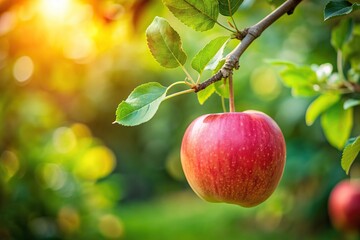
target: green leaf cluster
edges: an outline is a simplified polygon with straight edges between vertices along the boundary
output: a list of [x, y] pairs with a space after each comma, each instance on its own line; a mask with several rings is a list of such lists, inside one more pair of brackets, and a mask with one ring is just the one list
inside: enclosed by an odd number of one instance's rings
[[[347, 174], [360, 149], [360, 142], [359, 137], [352, 141], [348, 140], [352, 132], [354, 117], [354, 107], [360, 105], [360, 96], [354, 89], [352, 84], [358, 84], [360, 77], [360, 25], [355, 23], [352, 18], [344, 18], [334, 27], [331, 33], [331, 43], [337, 53], [337, 72], [333, 72], [333, 67], [329, 62], [321, 65], [306, 65], [300, 66], [290, 62], [273, 60], [269, 62], [274, 65], [283, 66], [280, 75], [284, 84], [292, 89], [293, 96], [297, 96], [310, 97], [317, 96], [308, 107], [305, 118], [307, 126], [311, 126], [318, 117], [325, 136], [330, 144], [340, 150], [346, 146], [343, 152], [342, 163], [343, 168]], [[325, 20], [335, 17], [345, 16], [359, 9], [360, 4], [343, 1], [334, 2], [332, 1], [326, 5], [324, 13]], [[348, 64], [349, 68], [344, 68]]]
[[337, 74], [332, 72], [333, 68], [330, 63], [323, 64], [319, 66], [315, 64], [310, 66], [308, 65], [304, 65], [300, 66], [294, 63], [285, 61], [273, 60], [267, 61], [274, 65], [284, 67], [280, 72], [281, 78], [284, 84], [292, 89], [292, 95], [297, 97], [300, 96], [304, 96], [306, 97], [318, 95], [326, 86], [338, 84], [338, 78]]
[[[199, 75], [196, 83], [184, 67], [187, 60], [187, 56], [182, 47], [182, 42], [180, 36], [166, 19], [157, 16], [147, 28], [146, 33], [147, 42], [151, 53], [157, 62], [162, 66], [168, 68], [172, 68], [181, 67], [186, 75], [186, 79], [182, 83], [193, 86], [200, 81], [202, 73], [206, 70], [218, 71], [225, 62], [224, 57], [224, 50], [232, 35], [218, 37], [212, 40], [201, 49], [191, 61], [191, 66]], [[163, 0], [164, 5], [173, 13], [173, 15], [186, 25], [197, 31], [205, 31], [213, 28], [216, 23], [232, 32], [234, 31], [222, 25], [217, 21], [219, 14], [232, 17], [244, 0]], [[127, 99], [119, 104], [116, 113], [116, 121], [114, 122], [127, 126], [135, 126], [150, 120], [154, 115], [158, 109], [161, 102], [167, 98], [166, 94], [168, 90], [172, 85], [167, 88], [154, 82], [141, 85], [134, 89]], [[223, 81], [208, 87], [197, 94], [199, 103], [202, 104], [215, 92], [224, 97], [228, 97], [228, 85]], [[180, 92], [172, 95], [174, 96], [184, 94]], [[185, 92], [191, 92], [191, 88]]]
[[343, 148], [351, 133], [353, 122], [353, 107], [359, 104], [358, 100], [354, 99], [343, 100], [341, 89], [336, 88], [337, 86], [341, 86], [345, 80], [341, 80], [338, 75], [338, 73], [332, 73], [332, 64], [323, 64], [319, 66], [315, 65], [309, 66], [299, 66], [288, 62], [272, 61], [273, 64], [286, 66], [280, 73], [280, 75], [285, 85], [292, 88], [292, 94], [295, 96], [303, 96], [307, 97], [312, 96], [318, 96], [309, 106], [306, 112], [306, 124], [309, 126], [313, 124], [318, 117], [321, 117], [321, 124], [326, 138], [331, 145], [339, 149]]

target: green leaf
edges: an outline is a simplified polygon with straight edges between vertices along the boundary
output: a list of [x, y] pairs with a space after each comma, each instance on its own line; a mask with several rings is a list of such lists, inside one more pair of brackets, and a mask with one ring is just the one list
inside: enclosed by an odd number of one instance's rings
[[353, 30], [352, 35], [348, 42], [345, 43], [343, 47], [343, 55], [346, 60], [350, 61], [352, 69], [354, 69], [359, 72], [360, 72], [360, 24], [358, 24], [354, 26]]
[[204, 31], [208, 30], [212, 28], [216, 22], [219, 14], [219, 8], [217, 0], [163, 0], [165, 5], [174, 15], [177, 18], [185, 24], [190, 27], [197, 31]]
[[224, 15], [225, 16], [232, 16], [237, 10], [241, 4], [242, 4], [243, 0], [218, 0], [219, 4], [219, 8], [220, 14]]
[[291, 92], [292, 96], [297, 97], [311, 97], [316, 95], [319, 94], [315, 91], [314, 90], [312, 86], [300, 86], [295, 88], [294, 89], [293, 87]]
[[346, 173], [347, 174], [349, 174], [349, 171], [351, 166], [355, 160], [357, 156], [360, 151], [360, 136], [359, 136], [356, 138], [350, 139], [350, 143], [347, 145], [343, 151], [342, 155], [341, 164], [342, 167]]
[[323, 94], [313, 101], [308, 108], [306, 112], [306, 123], [308, 126], [312, 125], [318, 116], [329, 108], [340, 100], [340, 96], [336, 94]]
[[360, 100], [356, 99], [349, 99], [345, 101], [343, 107], [345, 110], [351, 108], [355, 106], [360, 105]]
[[280, 72], [281, 78], [282, 76], [283, 81], [287, 86], [292, 87], [302, 86], [311, 85], [311, 86], [315, 83], [317, 83], [317, 77], [316, 72], [315, 72], [308, 66], [296, 66], [298, 67], [293, 67], [287, 68]]
[[210, 85], [204, 89], [198, 92], [197, 94], [198, 100], [201, 105], [203, 105], [203, 104], [215, 91], [214, 84], [212, 84]]
[[287, 61], [280, 59], [266, 59], [265, 62], [271, 64], [275, 66], [278, 66], [293, 67], [293, 68], [298, 67], [293, 62]]
[[[352, 69], [353, 69], [358, 72], [360, 73], [360, 55], [359, 53], [356, 57], [354, 54], [354, 57], [350, 59], [350, 61]], [[359, 80], [360, 78], [359, 79], [359, 74], [356, 76], [358, 76], [356, 82], [360, 82]], [[359, 43], [360, 45], [360, 40]]]
[[338, 102], [330, 108], [324, 113], [322, 114], [321, 119], [321, 124], [324, 131], [325, 136], [331, 145], [339, 149], [342, 149], [350, 135], [353, 124], [353, 113], [352, 108], [344, 110], [341, 102]]
[[342, 50], [344, 44], [349, 41], [350, 38], [352, 33], [353, 27], [354, 24], [352, 19], [350, 18], [348, 19], [346, 19], [340, 22], [340, 24], [333, 29], [331, 35], [331, 43], [333, 47], [337, 50]]
[[348, 81], [349, 81], [353, 83], [360, 83], [360, 58], [359, 61], [358, 65], [359, 71], [357, 71], [357, 70], [353, 68], [349, 69], [348, 74], [347, 72]]
[[317, 76], [315, 71], [313, 70], [308, 66], [294, 66], [296, 67], [289, 66], [280, 72], [280, 75], [285, 85], [292, 88], [292, 94], [295, 96], [312, 96], [316, 94], [317, 94], [313, 87], [318, 81]]
[[[220, 96], [224, 98], [229, 98], [229, 84], [227, 80], [225, 79], [221, 79], [223, 80], [218, 81], [213, 84], [215, 88], [216, 93]], [[225, 63], [226, 59], [221, 59], [218, 63], [216, 67], [213, 71], [214, 74], [218, 72], [222, 67]]]
[[156, 82], [151, 82], [139, 86], [134, 89], [125, 101], [122, 101], [119, 105], [116, 112], [116, 121], [114, 122], [127, 126], [134, 126], [146, 122], [152, 118], [158, 109], [159, 105], [164, 99], [166, 94], [167, 88]]
[[[225, 42], [220, 49], [216, 54], [210, 61], [207, 65], [206, 64], [205, 70], [213, 70], [215, 75], [216, 72], [218, 72], [225, 62], [224, 50], [227, 44], [230, 40], [229, 38], [228, 41]], [[218, 69], [219, 64], [221, 64], [221, 65]], [[221, 63], [222, 62], [224, 63]], [[217, 71], [214, 71], [215, 70]]]
[[360, 9], [360, 5], [359, 3], [355, 3], [353, 4], [347, 1], [331, 1], [325, 6], [324, 15], [324, 21], [325, 21], [331, 18], [346, 15], [352, 13], [352, 12], [357, 10]]
[[217, 94], [224, 98], [229, 98], [229, 81], [225, 79], [221, 79], [223, 80], [217, 81], [218, 82], [214, 83], [215, 89]]
[[181, 40], [179, 35], [169, 24], [164, 18], [159, 17], [155, 17], [153, 21], [149, 26], [146, 31], [148, 46], [152, 54], [157, 61], [164, 67], [170, 68], [174, 68], [185, 64], [187, 57], [182, 48]]
[[222, 58], [223, 50], [226, 44], [229, 39], [229, 37], [219, 37], [212, 40], [202, 49], [198, 52], [192, 61], [191, 65], [195, 70], [201, 74], [205, 67], [210, 63], [215, 64], [212, 62], [217, 62]]

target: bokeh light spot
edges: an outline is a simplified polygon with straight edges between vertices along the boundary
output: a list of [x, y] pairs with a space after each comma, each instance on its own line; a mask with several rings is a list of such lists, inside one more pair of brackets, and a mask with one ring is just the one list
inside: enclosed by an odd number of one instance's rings
[[1, 154], [0, 159], [0, 169], [3, 174], [3, 177], [5, 181], [9, 180], [10, 178], [14, 176], [19, 169], [20, 165], [17, 155], [14, 152], [10, 151], [5, 151]]
[[49, 238], [54, 237], [56, 230], [54, 222], [49, 219], [50, 218], [38, 217], [40, 218], [36, 218], [29, 221], [29, 227], [32, 232], [37, 236], [40, 238]]
[[111, 173], [115, 167], [116, 163], [115, 156], [111, 150], [107, 148], [102, 146], [98, 146], [93, 148], [86, 152], [82, 158], [78, 162], [77, 160], [77, 165], [75, 171], [78, 176], [84, 179], [91, 180], [96, 180], [100, 178], [104, 177]]
[[53, 135], [53, 142], [55, 147], [57, 151], [62, 153], [66, 153], [72, 150], [76, 147], [77, 141], [75, 135], [71, 129], [67, 127], [61, 127], [57, 129], [56, 129]]
[[64, 42], [64, 54], [67, 58], [75, 60], [86, 60], [92, 56], [95, 52], [95, 46], [92, 40], [84, 33], [77, 33], [68, 38], [66, 42]]
[[32, 75], [34, 70], [34, 66], [33, 62], [31, 58], [27, 56], [23, 56], [19, 58], [18, 58], [15, 63], [13, 69], [13, 75], [18, 82], [24, 82], [28, 80]]
[[76, 209], [73, 208], [68, 206], [66, 206], [61, 208], [58, 214], [57, 221], [59, 226], [62, 231], [69, 234], [70, 233], [72, 233], [77, 230], [80, 226], [80, 217]]
[[46, 187], [50, 188], [54, 190], [58, 190], [64, 186], [66, 181], [67, 176], [66, 173], [60, 165], [51, 163], [50, 163], [43, 165], [41, 169], [41, 176], [42, 180], [46, 186]]
[[76, 123], [71, 126], [71, 129], [73, 133], [74, 133], [77, 139], [87, 138], [91, 138], [92, 137], [91, 130], [85, 125], [80, 123]]
[[[0, 16], [0, 36], [5, 34], [9, 32], [14, 27], [15, 23], [15, 18], [13, 13], [9, 12], [6, 12], [1, 15]], [[1, 4], [1, 0], [0, 2]]]
[[110, 214], [108, 214], [101, 217], [99, 223], [99, 229], [100, 231], [105, 237], [110, 238], [112, 239], [121, 237], [123, 234], [123, 225], [121, 221], [115, 216]]
[[274, 72], [271, 68], [262, 68], [264, 67], [255, 69], [251, 76], [250, 82], [252, 90], [253, 90], [255, 94], [262, 98], [266, 98], [266, 100], [271, 100], [279, 96], [281, 90], [281, 86]]

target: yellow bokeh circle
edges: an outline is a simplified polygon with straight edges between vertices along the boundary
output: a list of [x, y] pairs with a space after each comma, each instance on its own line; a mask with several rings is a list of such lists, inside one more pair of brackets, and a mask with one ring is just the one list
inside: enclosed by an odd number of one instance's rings
[[75, 169], [75, 174], [79, 177], [88, 180], [96, 180], [106, 176], [110, 174], [114, 169], [116, 165], [116, 159], [114, 153], [109, 149], [103, 146], [98, 146], [90, 149], [78, 160]]

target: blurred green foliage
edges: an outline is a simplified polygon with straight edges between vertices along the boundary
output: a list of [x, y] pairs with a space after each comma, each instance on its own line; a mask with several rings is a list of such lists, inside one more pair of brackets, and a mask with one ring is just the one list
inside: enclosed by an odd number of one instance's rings
[[[305, 113], [311, 99], [293, 98], [289, 89], [283, 87], [274, 67], [267, 63], [265, 59], [281, 59], [303, 64], [321, 64], [327, 61], [336, 67], [336, 53], [330, 44], [330, 29], [338, 23], [337, 18], [323, 23], [324, 1], [304, 1], [292, 16], [285, 16], [263, 33], [242, 57], [239, 70], [234, 75], [237, 110], [254, 109], [266, 112], [276, 120], [284, 133], [287, 143], [287, 163], [281, 184], [272, 197], [263, 204], [251, 210], [223, 204], [212, 204], [201, 201], [189, 189], [183, 177], [179, 160], [179, 147], [184, 130], [195, 117], [205, 113], [222, 111], [220, 98], [214, 95], [201, 107], [195, 94], [172, 99], [162, 104], [156, 116], [150, 121], [140, 126], [128, 128], [112, 124], [116, 107], [138, 84], [155, 81], [168, 85], [184, 78], [180, 69], [164, 70], [152, 57], [146, 46], [145, 30], [156, 15], [166, 17], [181, 36], [186, 52], [191, 59], [210, 40], [225, 33], [220, 27], [205, 33], [198, 33], [185, 26], [167, 11], [160, 1], [149, 0], [111, 1], [29, 0], [11, 1], [0, 1], [0, 239], [241, 239], [339, 239], [343, 236], [331, 227], [327, 213], [327, 198], [332, 187], [345, 176], [340, 164], [341, 153], [328, 144], [317, 120], [310, 128], [305, 125]], [[264, 1], [246, 1], [234, 15], [239, 28], [251, 26], [271, 11], [272, 7]], [[354, 133], [360, 131], [358, 108], [354, 108]]]

